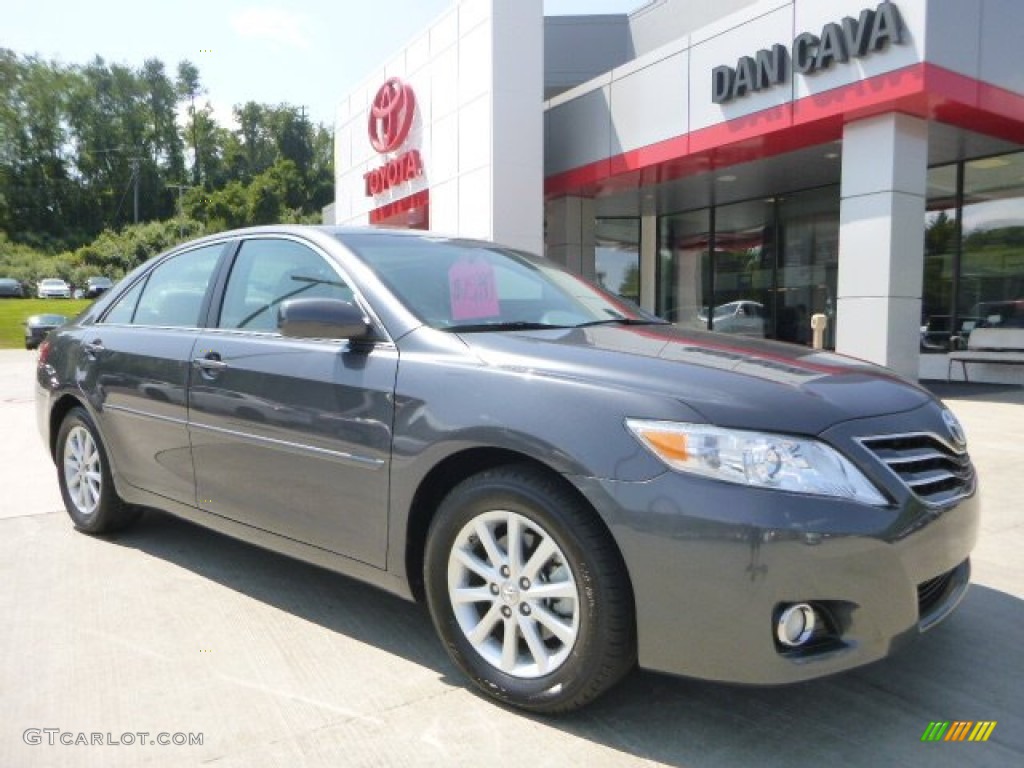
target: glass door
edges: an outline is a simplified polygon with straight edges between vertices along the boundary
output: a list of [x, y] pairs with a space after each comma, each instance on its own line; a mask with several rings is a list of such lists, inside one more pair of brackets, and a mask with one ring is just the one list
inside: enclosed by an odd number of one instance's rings
[[829, 322], [825, 336], [825, 348], [834, 349], [838, 268], [840, 198], [838, 185], [789, 195], [777, 203], [779, 251], [775, 304], [776, 311], [775, 338], [787, 342], [810, 345], [812, 340], [811, 315], [824, 314]]

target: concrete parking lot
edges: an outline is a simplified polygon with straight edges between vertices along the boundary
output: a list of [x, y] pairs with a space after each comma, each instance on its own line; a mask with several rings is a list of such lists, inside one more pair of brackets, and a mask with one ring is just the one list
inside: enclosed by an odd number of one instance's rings
[[[1024, 509], [1020, 490], [1024, 476], [1024, 392], [1018, 388], [960, 386], [938, 388], [966, 427], [983, 483], [983, 533], [974, 557], [974, 585], [957, 614], [897, 657], [853, 673], [785, 688], [743, 688], [637, 673], [595, 705], [575, 715], [553, 719], [531, 718], [496, 706], [472, 693], [436, 641], [426, 611], [353, 581], [249, 546], [164, 515], [151, 513], [132, 531], [106, 540], [75, 533], [63, 510], [52, 465], [36, 432], [32, 394], [34, 353], [0, 350], [0, 766], [460, 766], [874, 766], [1024, 766]], [[987, 743], [921, 743], [926, 726], [935, 721], [997, 721]]]

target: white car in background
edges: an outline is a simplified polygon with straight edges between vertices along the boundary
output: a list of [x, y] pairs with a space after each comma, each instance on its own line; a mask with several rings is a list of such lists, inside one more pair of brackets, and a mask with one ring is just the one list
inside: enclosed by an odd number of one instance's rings
[[[713, 330], [719, 332], [764, 338], [765, 334], [765, 313], [764, 306], [758, 302], [747, 300], [738, 300], [714, 307]], [[698, 317], [702, 323], [707, 323], [707, 308], [698, 312]]]
[[46, 298], [71, 298], [71, 289], [69, 285], [65, 280], [58, 278], [46, 278], [39, 282], [37, 290], [37, 297], [41, 299]]

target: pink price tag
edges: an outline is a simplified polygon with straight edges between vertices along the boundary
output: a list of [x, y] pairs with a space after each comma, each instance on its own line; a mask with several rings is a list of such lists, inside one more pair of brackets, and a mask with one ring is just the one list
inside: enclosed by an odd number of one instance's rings
[[453, 320], [462, 320], [494, 317], [500, 314], [494, 270], [489, 263], [483, 262], [460, 261], [454, 264], [448, 271], [450, 294], [451, 314]]

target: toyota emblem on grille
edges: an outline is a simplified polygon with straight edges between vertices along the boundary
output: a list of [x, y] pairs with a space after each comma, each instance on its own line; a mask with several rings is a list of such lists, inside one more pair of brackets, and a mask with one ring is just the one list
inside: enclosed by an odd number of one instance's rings
[[390, 78], [378, 90], [371, 105], [368, 124], [369, 139], [374, 149], [381, 154], [396, 150], [407, 138], [412, 126], [415, 108], [415, 97], [411, 87], [397, 78]]
[[950, 410], [943, 410], [942, 415], [943, 420], [955, 444], [961, 447], [966, 446], [966, 435], [960, 423], [955, 415]]

